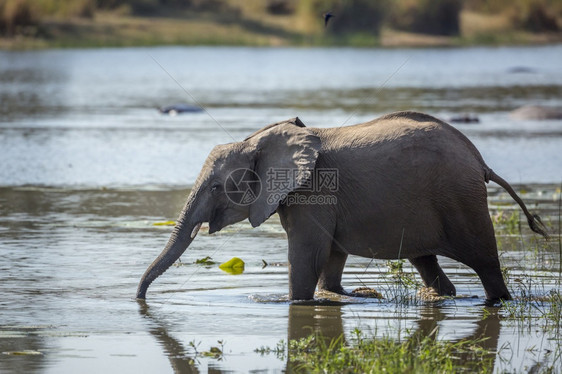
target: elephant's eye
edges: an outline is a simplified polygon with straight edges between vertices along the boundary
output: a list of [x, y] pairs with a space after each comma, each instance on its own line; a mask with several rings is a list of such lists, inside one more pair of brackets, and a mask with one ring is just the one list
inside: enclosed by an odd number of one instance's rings
[[211, 192], [213, 193], [218, 191], [220, 187], [220, 184], [213, 184], [211, 187]]

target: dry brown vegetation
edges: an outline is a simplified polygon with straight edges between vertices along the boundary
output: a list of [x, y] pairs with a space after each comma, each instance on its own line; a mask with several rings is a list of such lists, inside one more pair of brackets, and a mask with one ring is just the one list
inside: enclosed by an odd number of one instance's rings
[[[558, 0], [417, 0], [382, 0], [378, 1], [360, 0], [179, 0], [0, 0], [0, 47], [17, 47], [114, 46], [171, 44], [193, 45], [197, 44], [258, 45], [289, 45], [414, 46], [558, 42], [562, 40], [562, 3]], [[334, 17], [325, 28], [322, 13], [331, 11]]]

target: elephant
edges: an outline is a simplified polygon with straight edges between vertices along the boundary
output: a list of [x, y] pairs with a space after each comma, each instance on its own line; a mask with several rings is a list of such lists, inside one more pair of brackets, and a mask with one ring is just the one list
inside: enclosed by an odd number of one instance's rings
[[242, 141], [216, 146], [209, 154], [180, 214], [175, 227], [164, 249], [146, 270], [138, 286], [136, 298], [145, 299], [148, 286], [175, 262], [192, 242], [203, 222], [208, 222], [210, 235], [229, 225], [247, 219], [256, 228], [277, 211], [288, 239], [289, 300], [309, 300], [314, 298], [316, 288], [341, 294], [347, 294], [340, 283], [348, 255], [382, 259], [408, 259], [418, 271], [425, 285], [441, 295], [456, 296], [456, 289], [438, 263], [437, 254], [463, 263], [474, 270], [482, 282], [487, 300], [511, 299], [500, 269], [494, 230], [488, 209], [486, 183], [493, 181], [503, 187], [521, 207], [533, 231], [547, 237], [546, 229], [538, 216], [530, 213], [524, 203], [509, 184], [487, 166], [478, 150], [458, 129], [428, 114], [407, 111], [389, 114], [368, 122], [345, 127], [323, 128], [307, 128], [298, 117], [269, 125], [252, 134]]

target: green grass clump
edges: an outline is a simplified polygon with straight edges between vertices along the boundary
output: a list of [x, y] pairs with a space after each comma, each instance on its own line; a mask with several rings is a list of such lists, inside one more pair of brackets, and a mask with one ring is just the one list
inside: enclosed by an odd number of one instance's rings
[[415, 273], [409, 272], [404, 271], [404, 265], [406, 261], [403, 259], [399, 260], [391, 260], [386, 262], [389, 272], [391, 276], [395, 281], [397, 283], [401, 285], [407, 289], [419, 289], [422, 285], [417, 279]]
[[396, 340], [389, 337], [376, 338], [366, 337], [360, 330], [355, 329], [351, 344], [347, 344], [342, 337], [330, 341], [318, 335], [312, 335], [308, 337], [289, 341], [287, 353], [291, 367], [295, 372], [330, 373], [450, 373], [464, 371], [484, 373], [489, 372], [493, 369], [493, 361], [494, 353], [482, 348], [482, 343], [486, 338], [470, 340], [461, 340], [457, 342], [435, 340], [436, 330], [427, 336], [415, 334], [402, 341]]
[[542, 321], [541, 330], [547, 332], [549, 331], [559, 338], [561, 337], [562, 315], [562, 293], [558, 290], [552, 290], [545, 296], [534, 296], [529, 292], [525, 291], [521, 291], [521, 296], [516, 296], [516, 300], [512, 301], [502, 301], [502, 312], [505, 319], [514, 323], [521, 329], [531, 329], [536, 327], [536, 323]]

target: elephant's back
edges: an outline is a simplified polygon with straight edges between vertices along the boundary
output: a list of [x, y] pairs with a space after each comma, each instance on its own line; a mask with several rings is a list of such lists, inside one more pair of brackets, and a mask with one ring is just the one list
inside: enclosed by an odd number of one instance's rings
[[462, 170], [463, 175], [461, 179], [482, 180], [488, 168], [479, 152], [468, 138], [452, 126], [430, 115], [414, 112], [399, 112], [386, 115], [371, 121], [352, 126], [328, 129], [319, 134], [324, 142], [322, 152], [327, 159], [333, 158], [344, 161], [349, 170], [362, 173], [372, 171], [397, 176], [402, 173], [400, 179], [408, 178], [404, 173], [422, 178], [428, 175], [435, 179], [438, 175], [450, 177], [457, 174]]
[[487, 168], [481, 154], [467, 137], [452, 126], [432, 116], [423, 113], [413, 112], [398, 112], [386, 115], [368, 122], [346, 127], [326, 129], [321, 130], [320, 135], [323, 141], [323, 152], [327, 154], [337, 153], [339, 157], [349, 154], [352, 158], [355, 153], [361, 153], [361, 157], [367, 157], [374, 160], [399, 159], [406, 155], [411, 156], [409, 163], [413, 157], [419, 163], [445, 162], [455, 164], [473, 163], [479, 167]]

